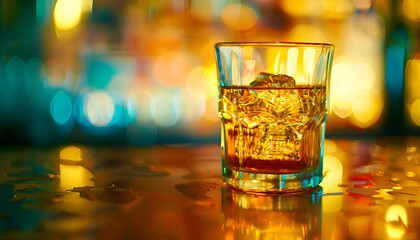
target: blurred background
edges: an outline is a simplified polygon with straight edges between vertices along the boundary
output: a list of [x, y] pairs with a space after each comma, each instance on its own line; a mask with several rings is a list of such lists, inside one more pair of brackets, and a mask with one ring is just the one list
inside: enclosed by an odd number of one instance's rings
[[85, 143], [141, 145], [220, 141], [220, 128], [217, 110], [217, 81], [214, 51], [214, 43], [222, 41], [293, 41], [334, 43], [336, 47], [332, 72], [331, 99], [331, 111], [327, 121], [327, 136], [361, 136], [420, 135], [420, 1], [415, 0], [227, 0], [11, 0], [0, 0], [1, 13], [0, 26], [0, 144], [29, 144], [44, 146], [66, 143]]

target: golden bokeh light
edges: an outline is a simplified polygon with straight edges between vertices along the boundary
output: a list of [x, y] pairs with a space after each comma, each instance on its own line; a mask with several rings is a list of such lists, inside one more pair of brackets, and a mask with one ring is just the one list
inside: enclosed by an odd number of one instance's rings
[[80, 148], [73, 146], [68, 146], [70, 147], [66, 147], [59, 151], [59, 157], [61, 160], [72, 161], [82, 161], [82, 151]]
[[390, 239], [401, 239], [404, 237], [406, 230], [407, 225], [408, 227], [407, 217], [407, 213], [404, 207], [398, 204], [392, 204], [388, 209], [385, 216], [386, 226], [386, 231], [389, 238]]
[[324, 9], [324, 16], [328, 18], [341, 19], [346, 17], [353, 13], [354, 9], [354, 4], [353, 0], [320, 0], [321, 5]]
[[[326, 36], [323, 31], [323, 30], [312, 25], [304, 24], [296, 26], [292, 29], [288, 35], [289, 41], [294, 41], [313, 42], [327, 42]], [[292, 2], [294, 1], [289, 1]]]
[[371, 91], [374, 86], [375, 80], [374, 76], [374, 72], [371, 66], [364, 62], [360, 61], [355, 64], [352, 69], [355, 75], [354, 80], [355, 86], [356, 86], [360, 89], [358, 90], [362, 90]]
[[83, 0], [83, 12], [90, 13], [92, 12], [93, 4], [93, 0]]
[[95, 186], [95, 184], [93, 180], [92, 182], [93, 175], [89, 170], [82, 166], [78, 165], [59, 164], [60, 178], [60, 190], [62, 191], [66, 191], [75, 187], [94, 186]]
[[190, 61], [187, 55], [183, 52], [177, 51], [167, 52], [160, 56], [158, 56], [153, 65], [152, 70], [152, 74], [155, 80], [163, 86], [170, 88], [184, 87], [187, 75], [191, 67]]
[[57, 0], [56, 5], [55, 3], [54, 14], [53, 12], [55, 25], [59, 30], [66, 30], [76, 27], [79, 22], [81, 17], [83, 2], [82, 4], [82, 0]]
[[351, 119], [354, 124], [362, 128], [365, 128], [372, 125], [373, 123], [377, 121], [380, 115], [380, 111], [377, 110], [381, 108], [382, 104], [379, 101], [379, 99], [374, 99], [371, 95], [366, 92], [361, 93], [357, 94], [354, 100], [353, 107], [352, 106], [353, 112], [353, 118]]
[[206, 96], [209, 98], [213, 98], [218, 97], [218, 93], [217, 76], [216, 64], [213, 64], [205, 67], [206, 71], [205, 70], [206, 88]]
[[411, 104], [410, 109], [410, 115], [413, 122], [418, 126], [420, 126], [420, 99], [417, 99]]
[[[189, 94], [198, 96], [203, 95], [204, 95], [207, 89], [206, 86], [207, 82], [206, 77], [206, 68], [202, 66], [198, 66], [193, 68], [188, 72], [186, 80], [186, 90], [187, 90]], [[214, 79], [215, 83], [218, 79]]]
[[420, 2], [417, 0], [403, 0], [401, 8], [403, 15], [410, 20], [415, 22], [419, 22], [420, 20]]
[[191, 94], [187, 91], [184, 90], [180, 92], [180, 93], [182, 109], [182, 120], [189, 123], [193, 123], [198, 121], [202, 116], [204, 112], [206, 99], [204, 94], [198, 95], [193, 95]]
[[345, 86], [344, 86], [339, 87], [334, 89], [335, 90], [331, 89], [331, 96], [332, 108], [335, 114], [341, 118], [346, 118], [350, 116], [353, 112], [353, 107], [355, 99], [354, 95], [351, 89]]
[[411, 120], [415, 125], [420, 126], [420, 59], [416, 58], [411, 58], [407, 63], [405, 69], [405, 97], [404, 101], [410, 116]]
[[319, 7], [316, 1], [308, 0], [292, 0], [294, 1], [286, 0], [280, 0], [279, 3], [280, 7], [287, 13], [292, 16], [298, 17], [313, 16], [319, 13], [318, 8], [319, 10]]
[[[324, 172], [325, 176], [320, 186], [322, 186], [325, 192], [335, 193], [344, 191], [339, 185], [342, 183], [343, 168], [342, 163], [334, 156], [327, 153], [324, 157]], [[335, 195], [337, 196], [332, 196], [323, 199], [322, 204], [324, 212], [335, 212], [339, 211], [342, 207], [342, 195]]]
[[338, 186], [342, 183], [343, 168], [342, 164], [337, 157], [334, 156], [330, 154], [326, 154], [324, 157], [324, 172], [326, 172], [325, 177], [321, 185], [323, 186], [325, 192], [338, 192], [342, 191], [342, 188]]
[[239, 31], [243, 31], [248, 30], [255, 26], [258, 20], [258, 16], [256, 12], [250, 7], [246, 5], [242, 4], [233, 4], [226, 6], [223, 10], [221, 14], [221, 19], [225, 25], [229, 28], [233, 30]]
[[372, 126], [380, 119], [384, 105], [383, 97], [379, 88], [379, 84], [372, 66], [366, 62], [360, 61], [355, 62], [344, 56], [339, 56], [337, 62], [332, 68], [331, 87], [331, 99], [332, 111], [340, 118], [348, 118], [352, 124], [360, 128], [366, 128]]
[[[339, 185], [342, 183], [343, 168], [342, 164], [338, 159], [338, 158], [330, 154], [325, 154], [323, 161], [324, 167], [324, 178], [320, 185], [323, 189], [324, 192], [335, 193], [344, 191]], [[340, 194], [334, 196], [330, 196], [326, 198], [323, 198], [322, 204], [322, 208], [324, 213], [334, 212], [338, 212], [342, 208], [343, 200], [342, 201], [343, 196]], [[327, 145], [326, 152], [330, 152], [335, 151], [336, 146], [334, 142], [330, 140], [326, 140]]]
[[325, 154], [332, 153], [336, 152], [337, 148], [337, 144], [332, 140], [329, 139], [325, 139], [324, 144], [324, 152]]

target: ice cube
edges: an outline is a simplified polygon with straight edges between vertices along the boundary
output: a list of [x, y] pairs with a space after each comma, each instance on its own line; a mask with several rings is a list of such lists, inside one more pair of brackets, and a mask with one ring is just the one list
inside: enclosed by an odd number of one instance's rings
[[291, 88], [295, 87], [296, 84], [294, 78], [285, 74], [272, 74], [264, 72], [260, 72], [254, 81], [250, 83], [250, 86], [255, 87], [262, 87], [283, 88]]
[[238, 103], [239, 107], [251, 105], [255, 104], [258, 100], [258, 94], [254, 91], [250, 90], [243, 90], [243, 92], [242, 96], [238, 99]]

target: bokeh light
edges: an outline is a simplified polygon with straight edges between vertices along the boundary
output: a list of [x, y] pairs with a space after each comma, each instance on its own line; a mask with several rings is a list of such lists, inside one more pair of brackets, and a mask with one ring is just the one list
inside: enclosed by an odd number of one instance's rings
[[339, 62], [333, 66], [332, 72], [331, 83], [331, 100], [332, 108], [334, 112], [338, 116], [342, 118], [346, 118], [352, 114], [352, 110], [354, 99], [354, 95], [351, 89], [352, 89], [354, 80], [354, 74], [352, 70], [348, 65], [343, 62]]
[[284, 11], [292, 16], [299, 17], [315, 16], [315, 15], [320, 13], [319, 4], [317, 1], [311, 0], [292, 0], [294, 1], [286, 0], [280, 0], [279, 3], [280, 6]]
[[420, 126], [420, 99], [416, 99], [411, 105], [410, 110], [410, 115], [412, 120], [416, 125]]
[[403, 0], [402, 3], [401, 9], [404, 16], [410, 20], [416, 22], [420, 22], [420, 2], [417, 0]]
[[184, 122], [193, 123], [198, 122], [198, 121], [202, 116], [204, 112], [205, 108], [206, 99], [204, 94], [199, 95], [195, 95], [191, 94], [187, 91], [186, 92], [185, 90], [180, 92], [181, 96], [180, 95], [182, 107], [182, 119]]
[[89, 98], [89, 94], [84, 94], [75, 99], [74, 104], [73, 111], [73, 115], [76, 119], [78, 123], [82, 126], [87, 127], [92, 125], [89, 121], [87, 117], [86, 104], [87, 106], [87, 99]]
[[82, 0], [83, 6], [82, 5], [83, 12], [87, 13], [91, 13], [92, 12], [93, 4], [93, 0]]
[[105, 92], [101, 90], [93, 91], [89, 96], [87, 100], [86, 109], [87, 118], [91, 124], [97, 127], [102, 127], [106, 126], [110, 123], [113, 118], [115, 111], [115, 105], [113, 100], [110, 95]]
[[154, 122], [158, 125], [164, 127], [169, 127], [173, 126], [178, 123], [182, 113], [182, 105], [180, 95], [180, 90], [175, 90], [163, 89], [155, 93], [151, 100], [150, 107], [150, 114]]
[[84, 167], [79, 165], [75, 165], [65, 164], [60, 163], [59, 167], [60, 179], [60, 187], [59, 187], [61, 191], [66, 191], [75, 187], [95, 186], [95, 182], [91, 180], [93, 178], [93, 174], [87, 169]]
[[417, 57], [409, 60], [406, 65], [405, 70], [405, 105], [409, 113], [411, 120], [415, 125], [420, 126], [420, 61]]
[[72, 103], [70, 98], [67, 94], [62, 91], [60, 91], [55, 94], [51, 100], [50, 105], [50, 112], [51, 116], [56, 123], [60, 125], [62, 125], [66, 123], [70, 118], [72, 114]]
[[[307, 24], [300, 24], [302, 25], [298, 25], [292, 29], [291, 30], [288, 35], [288, 36], [289, 41], [293, 41], [312, 42], [328, 42], [328, 39], [327, 39], [325, 34], [322, 29], [318, 28], [315, 26]], [[294, 2], [292, 1], [287, 1], [290, 2]]]
[[242, 4], [233, 4], [226, 6], [223, 10], [221, 14], [221, 18], [224, 24], [229, 28], [233, 30], [239, 31], [243, 31], [248, 30], [256, 25], [258, 20], [258, 16], [254, 9], [246, 5]]
[[331, 103], [333, 113], [340, 118], [345, 119], [349, 118], [351, 124], [359, 128], [367, 128], [378, 122], [382, 114], [384, 103], [383, 97], [381, 93], [380, 84], [371, 65], [364, 61], [355, 61], [345, 56], [339, 56], [332, 69], [331, 86]]
[[375, 81], [375, 77], [374, 72], [372, 68], [369, 64], [360, 61], [355, 64], [352, 69], [355, 75], [354, 82], [357, 87], [361, 90], [365, 90], [367, 91], [371, 90], [374, 86]]
[[190, 70], [187, 76], [186, 81], [186, 90], [187, 90], [189, 94], [198, 96], [205, 95], [205, 94], [207, 87], [206, 72], [206, 68], [202, 66], [198, 66]]
[[150, 107], [152, 99], [152, 92], [155, 90], [144, 88], [145, 87], [141, 88], [136, 88], [132, 90], [128, 93], [130, 98], [133, 102], [131, 106], [136, 107], [136, 115], [135, 122], [138, 124], [142, 125], [146, 124], [151, 121]]
[[54, 10], [54, 18], [55, 26], [60, 30], [67, 30], [75, 27], [79, 22], [81, 17], [82, 9], [82, 0], [57, 0]]
[[[342, 163], [334, 156], [327, 153], [324, 157], [324, 170], [325, 176], [321, 184], [320, 184], [323, 188], [325, 192], [342, 192], [342, 188], [338, 186], [342, 183], [343, 168]], [[341, 194], [336, 196], [331, 196], [322, 200], [322, 205], [325, 212], [335, 212], [340, 210], [342, 206], [342, 198]]]
[[354, 12], [354, 4], [353, 0], [320, 0], [321, 5], [324, 9], [324, 16], [328, 18], [339, 19], [341, 19], [347, 17]]
[[392, 204], [388, 209], [385, 216], [386, 226], [386, 231], [388, 235], [389, 239], [400, 239], [404, 237], [406, 230], [407, 225], [408, 227], [407, 217], [407, 213], [404, 207], [398, 204]]
[[60, 150], [59, 154], [59, 158], [62, 160], [71, 161], [82, 161], [83, 158], [82, 151], [80, 148], [73, 146], [68, 146], [70, 147], [66, 147]]
[[170, 88], [182, 87], [185, 86], [185, 82], [188, 72], [191, 67], [190, 61], [185, 53], [177, 51], [172, 52], [168, 52], [158, 57], [154, 62], [152, 70], [152, 74], [155, 80], [163, 86]]
[[369, 126], [378, 119], [379, 115], [377, 109], [380, 107], [378, 101], [374, 101], [376, 100], [369, 94], [365, 92], [364, 92], [357, 94], [357, 95], [354, 100], [352, 108], [353, 112], [353, 115], [355, 120], [353, 122], [358, 126], [362, 128], [368, 127]]

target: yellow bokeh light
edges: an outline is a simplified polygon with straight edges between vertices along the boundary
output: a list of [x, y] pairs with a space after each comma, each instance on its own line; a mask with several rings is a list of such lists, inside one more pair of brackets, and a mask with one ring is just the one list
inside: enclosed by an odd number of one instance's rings
[[193, 123], [199, 120], [202, 116], [204, 112], [205, 108], [205, 103], [206, 99], [204, 94], [199, 95], [195, 95], [191, 94], [187, 91], [181, 91], [180, 96], [181, 94], [182, 114], [182, 120], [189, 123]]
[[[295, 27], [291, 30], [288, 37], [290, 41], [294, 41], [313, 42], [323, 42], [327, 41], [326, 37], [322, 30], [312, 25], [303, 24]], [[292, 2], [294, 1], [289, 1]]]
[[[406, 67], [406, 77], [410, 88], [413, 88], [420, 89], [420, 59], [415, 58], [408, 60]], [[420, 95], [418, 95], [414, 97], [420, 97]]]
[[411, 20], [416, 22], [420, 21], [420, 2], [417, 0], [404, 0], [402, 3], [401, 9], [404, 16]]
[[336, 152], [337, 148], [337, 147], [336, 143], [333, 140], [327, 139], [324, 142], [324, 152], [325, 154], [332, 153]]
[[256, 12], [250, 7], [243, 4], [233, 4], [226, 6], [223, 10], [221, 14], [221, 19], [226, 26], [232, 30], [241, 31], [249, 30], [251, 28], [255, 26], [258, 20], [258, 16]]
[[411, 105], [410, 110], [410, 115], [412, 120], [416, 125], [420, 126], [420, 99], [416, 99]]
[[371, 124], [365, 124], [371, 122], [375, 115], [376, 109], [378, 104], [374, 102], [374, 100], [372, 96], [367, 93], [361, 93], [356, 96], [353, 105], [352, 110], [353, 108], [353, 114], [357, 121], [363, 124], [360, 124], [361, 127], [366, 127], [370, 125]]
[[91, 13], [92, 11], [93, 4], [93, 0], [83, 0], [83, 12]]
[[65, 191], [71, 189], [75, 187], [94, 186], [95, 186], [95, 184], [93, 180], [92, 182], [93, 175], [89, 170], [82, 166], [78, 165], [73, 165], [61, 164], [59, 165], [60, 173], [60, 189], [61, 191]]
[[350, 68], [351, 63], [347, 59], [343, 59], [343, 61], [341, 61], [334, 65], [332, 69], [332, 74], [331, 78], [332, 78], [331, 82], [333, 90], [336, 87], [346, 86], [348, 88], [352, 88], [354, 83], [354, 73], [352, 69], [353, 68]]
[[[187, 76], [186, 81], [186, 86], [185, 86], [188, 93], [192, 95], [199, 96], [205, 94], [207, 81], [206, 78], [206, 68], [202, 66], [198, 66], [190, 70]], [[217, 77], [216, 79], [213, 79], [213, 81], [217, 81]]]
[[82, 10], [82, 0], [57, 0], [56, 5], [55, 3], [54, 14], [53, 12], [55, 25], [59, 30], [67, 30], [75, 27], [80, 21]]
[[408, 61], [405, 68], [405, 84], [406, 82], [405, 91], [405, 105], [412, 121], [416, 125], [420, 126], [420, 108], [419, 110], [420, 104], [420, 60], [417, 55], [417, 58], [413, 58]]
[[328, 18], [333, 18], [340, 19], [350, 15], [354, 10], [354, 4], [353, 0], [320, 0], [321, 6], [324, 8], [325, 12], [325, 16]]
[[280, 7], [287, 13], [293, 16], [300, 17], [312, 15], [319, 13], [316, 11], [317, 7], [317, 3], [316, 1], [308, 0], [280, 0], [279, 3]]
[[214, 64], [207, 66], [205, 68], [206, 89], [206, 96], [207, 98], [211, 98], [218, 97], [217, 75], [216, 65]]
[[331, 101], [332, 109], [337, 116], [341, 118], [347, 118], [352, 114], [353, 110], [353, 105], [355, 96], [352, 90], [354, 82], [354, 74], [348, 63], [344, 63], [347, 61], [343, 61], [338, 63], [334, 65], [332, 69], [331, 84]]
[[388, 209], [385, 216], [386, 226], [386, 230], [389, 238], [392, 239], [399, 239], [403, 238], [405, 234], [406, 228], [408, 225], [407, 219], [407, 215], [406, 211], [404, 207], [398, 204], [392, 204]]
[[[344, 190], [339, 186], [342, 182], [343, 168], [342, 164], [339, 159], [332, 155], [326, 154], [323, 159], [324, 163], [324, 171], [325, 177], [320, 185], [324, 188], [324, 192], [330, 193], [341, 192]], [[335, 196], [331, 196], [323, 199], [322, 204], [324, 212], [338, 212], [342, 207], [342, 195]]]
[[68, 146], [70, 147], [63, 148], [59, 153], [59, 157], [61, 160], [74, 161], [81, 161], [82, 159], [82, 151], [80, 148], [73, 146]]
[[356, 86], [361, 90], [368, 90], [366, 91], [372, 90], [375, 80], [374, 76], [374, 72], [371, 66], [364, 62], [357, 62], [353, 67], [352, 69], [355, 75], [354, 81]]
[[344, 86], [337, 89], [331, 90], [331, 96], [332, 108], [335, 114], [341, 118], [346, 118], [350, 116], [353, 112], [354, 95], [351, 89]]

